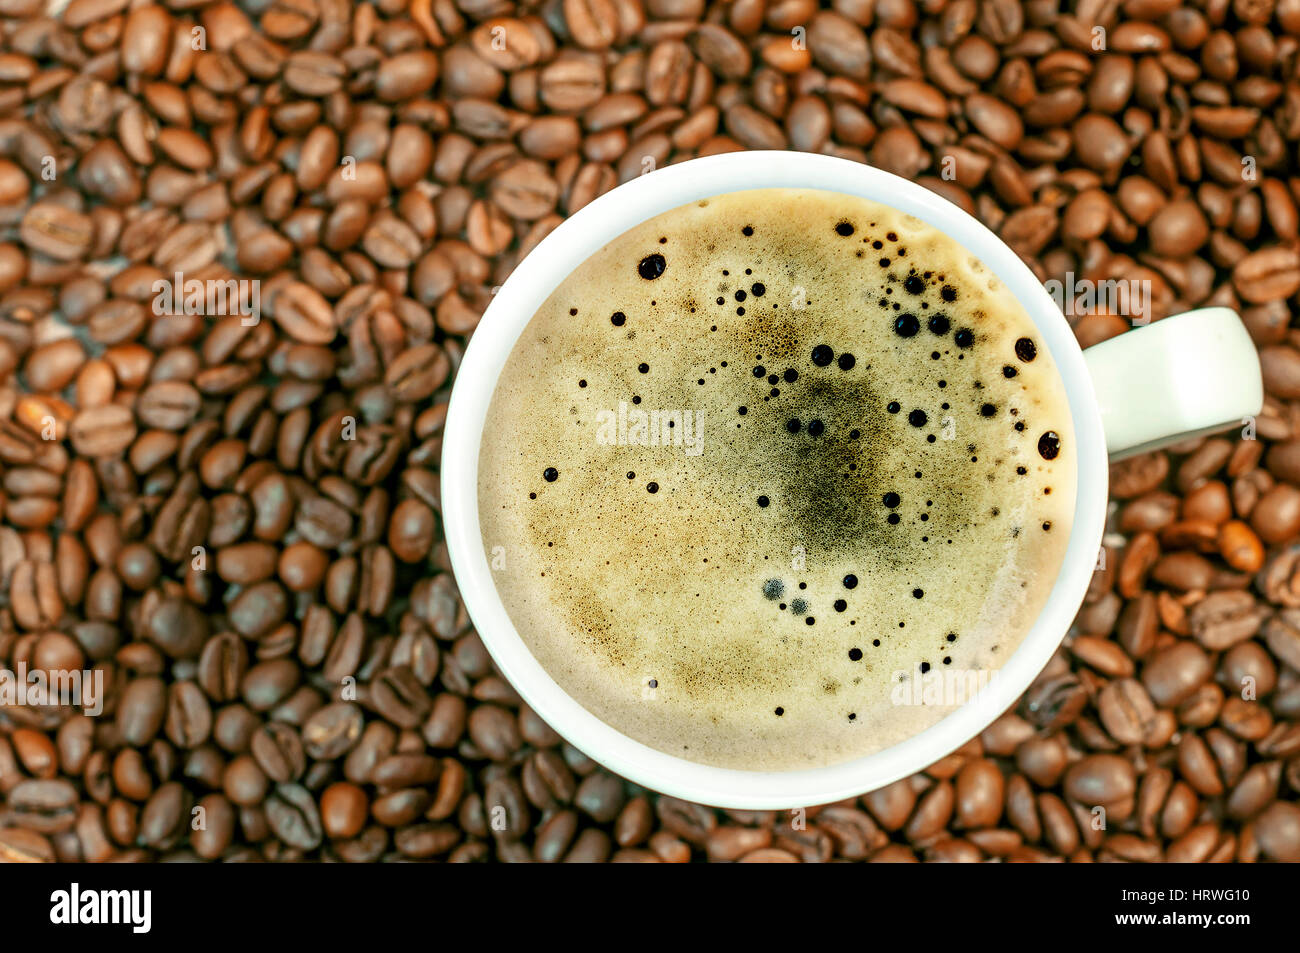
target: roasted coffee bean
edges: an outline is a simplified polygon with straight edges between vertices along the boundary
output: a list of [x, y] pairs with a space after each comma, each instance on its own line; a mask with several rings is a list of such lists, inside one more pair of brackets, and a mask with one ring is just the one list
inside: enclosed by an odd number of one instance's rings
[[307, 763], [304, 745], [298, 733], [292, 726], [278, 722], [268, 722], [256, 730], [250, 741], [250, 751], [257, 764], [272, 782], [282, 784], [298, 780], [306, 770]]
[[337, 782], [326, 789], [321, 796], [320, 812], [324, 833], [333, 838], [351, 838], [360, 833], [368, 817], [368, 801], [365, 791], [357, 785], [345, 782]]
[[90, 217], [64, 205], [51, 201], [34, 203], [22, 218], [20, 229], [20, 239], [31, 250], [58, 260], [71, 261], [85, 257], [90, 250], [94, 235], [94, 223]]
[[70, 829], [75, 824], [78, 800], [77, 789], [69, 782], [62, 779], [50, 780], [23, 780], [8, 791], [7, 799], [12, 821], [17, 827], [43, 834], [51, 834]]
[[307, 789], [297, 784], [278, 784], [269, 792], [266, 802], [266, 818], [271, 831], [287, 845], [306, 851], [314, 850], [320, 845], [324, 832], [319, 811], [313, 796]]
[[356, 705], [345, 702], [338, 702], [318, 709], [304, 724], [302, 731], [302, 746], [308, 756], [318, 760], [333, 760], [344, 755], [354, 747], [361, 738], [364, 723], [363, 714]]

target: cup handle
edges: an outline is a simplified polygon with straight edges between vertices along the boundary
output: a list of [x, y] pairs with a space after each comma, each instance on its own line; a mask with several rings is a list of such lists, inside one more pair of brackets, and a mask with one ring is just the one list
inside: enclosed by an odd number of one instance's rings
[[1251, 427], [1263, 404], [1263, 383], [1257, 351], [1237, 312], [1225, 307], [1210, 307], [1179, 314], [1130, 331], [1083, 351], [1095, 386], [1110, 459], [1115, 460], [1167, 446], [1187, 438], [1237, 427]]

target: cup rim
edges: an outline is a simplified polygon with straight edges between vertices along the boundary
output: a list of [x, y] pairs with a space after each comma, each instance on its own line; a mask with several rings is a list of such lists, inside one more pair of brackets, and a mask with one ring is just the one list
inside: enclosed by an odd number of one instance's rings
[[[1084, 596], [1100, 549], [1107, 502], [1108, 464], [1099, 406], [1083, 353], [1067, 321], [1033, 273], [1001, 239], [967, 212], [918, 184], [876, 168], [836, 157], [779, 151], [747, 151], [695, 159], [644, 174], [599, 197], [556, 227], [517, 267], [498, 291], [474, 332], [460, 364], [445, 423], [440, 471], [444, 527], [450, 562], [464, 603], [483, 643], [502, 674], [529, 706], [570, 744], [610, 770], [642, 786], [683, 799], [725, 808], [760, 810], [786, 809], [844, 800], [884, 786], [923, 769], [965, 744], [1013, 706], [1060, 645]], [[696, 200], [721, 194], [765, 188], [817, 189], [868, 198], [913, 215], [956, 240], [994, 272], [1016, 296], [1036, 326], [1064, 381], [1077, 443], [1075, 512], [1066, 553], [1047, 603], [1017, 649], [983, 690], [927, 729], [879, 752], [836, 764], [791, 771], [757, 771], [716, 767], [683, 759], [640, 743], [605, 723], [564, 692], [533, 656], [504, 609], [482, 541], [477, 501], [479, 449], [489, 403], [510, 352], [538, 307], [575, 268], [616, 236], [652, 217]]]

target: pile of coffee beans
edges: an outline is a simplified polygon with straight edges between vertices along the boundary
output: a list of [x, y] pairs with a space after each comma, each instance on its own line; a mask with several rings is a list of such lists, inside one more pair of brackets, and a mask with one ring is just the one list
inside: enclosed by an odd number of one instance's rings
[[[103, 680], [102, 715], [36, 704], [0, 707], [0, 859], [771, 861], [1300, 860], [1300, 338], [1289, 313], [1299, 287], [1300, 0], [581, 0], [183, 0], [0, 0], [0, 664], [9, 671], [92, 672]], [[1260, 348], [1268, 395], [1264, 413], [1237, 433], [1195, 441], [1115, 467], [1113, 536], [1073, 634], [1019, 704], [969, 745], [920, 774], [849, 802], [793, 813], [717, 811], [632, 788], [562, 742], [496, 674], [460, 602], [440, 535], [438, 460], [450, 381], [492, 291], [556, 224], [620, 182], [680, 159], [740, 149], [796, 149], [847, 157], [917, 180], [979, 216], [1046, 279], [1147, 281], [1153, 317], [1211, 303], [1238, 307]], [[1127, 331], [1131, 316], [1098, 307], [1069, 317], [1084, 345]], [[231, 293], [187, 304], [175, 273]]]

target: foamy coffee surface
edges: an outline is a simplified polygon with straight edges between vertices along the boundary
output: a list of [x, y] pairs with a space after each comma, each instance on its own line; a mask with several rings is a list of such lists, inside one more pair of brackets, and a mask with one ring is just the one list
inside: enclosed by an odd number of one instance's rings
[[1075, 448], [1063, 384], [1030, 319], [1005, 286], [963, 248], [915, 218], [872, 202], [832, 192], [782, 189], [738, 192], [682, 206], [627, 231], [575, 270], [541, 306], [512, 351], [491, 403], [478, 466], [483, 541], [505, 607], [533, 654], [565, 691], [614, 728], [665, 752], [723, 767], [777, 770], [826, 765], [879, 750], [920, 731], [953, 709], [934, 693], [936, 673], [996, 669], [1013, 653], [1046, 600], [1066, 548], [1075, 495]]

